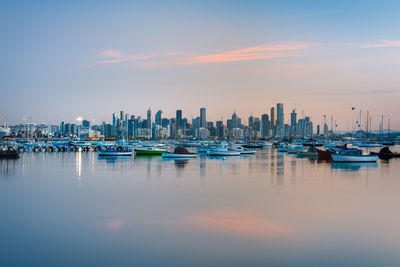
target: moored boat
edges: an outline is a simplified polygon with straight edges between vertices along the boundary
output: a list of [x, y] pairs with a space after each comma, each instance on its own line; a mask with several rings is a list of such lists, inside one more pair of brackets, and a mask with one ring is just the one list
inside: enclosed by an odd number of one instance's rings
[[256, 152], [256, 150], [253, 150], [242, 147], [244, 146], [239, 145], [235, 145], [229, 150], [233, 151], [237, 151], [241, 153], [240, 154], [244, 155], [245, 154], [255, 154]]
[[163, 154], [161, 153], [166, 153], [167, 151], [166, 149], [154, 147], [144, 147], [140, 148], [136, 148], [135, 150], [135, 154], [139, 156], [160, 156]]
[[1, 148], [0, 151], [0, 159], [9, 158], [15, 158], [13, 159], [19, 158], [19, 151], [15, 149], [11, 148], [5, 149]]
[[213, 149], [212, 149], [207, 152], [209, 156], [239, 156], [241, 152], [237, 151], [228, 150], [227, 146], [224, 145], [224, 146]]
[[190, 152], [185, 148], [181, 146], [177, 146], [179, 147], [176, 147], [173, 153], [167, 152], [162, 153], [162, 157], [165, 158], [196, 158], [198, 154]]
[[341, 151], [337, 154], [332, 154], [332, 158], [333, 162], [376, 162], [378, 159], [378, 155], [375, 154], [363, 155], [361, 150], [355, 149], [346, 149], [348, 150], [343, 150]]
[[97, 151], [99, 157], [100, 156], [132, 156], [133, 152], [131, 151], [123, 151], [117, 150], [113, 148], [108, 148], [106, 149]]

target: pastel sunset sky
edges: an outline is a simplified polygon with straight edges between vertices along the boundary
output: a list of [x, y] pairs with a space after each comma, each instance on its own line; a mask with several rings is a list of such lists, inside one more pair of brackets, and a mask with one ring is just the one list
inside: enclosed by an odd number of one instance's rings
[[391, 128], [400, 129], [400, 1], [136, 1], [2, 1], [0, 12], [0, 71], [1, 115], [0, 122], [17, 123], [27, 116], [36, 122], [58, 123], [62, 120], [72, 122], [79, 116], [100, 122], [111, 120], [112, 113], [124, 109], [127, 113], [144, 116], [149, 107], [155, 112], [162, 108], [166, 117], [174, 117], [176, 109], [182, 109], [184, 117], [198, 117], [200, 107], [207, 107], [207, 120], [228, 119], [234, 110], [246, 121], [249, 115], [260, 116], [279, 102], [285, 104], [285, 123], [289, 118], [289, 112], [295, 107], [300, 115], [303, 111], [317, 124], [321, 123], [325, 114], [336, 119], [340, 129], [345, 130], [357, 119], [359, 110], [369, 110], [372, 115], [373, 128], [377, 130], [381, 115], [391, 119]]

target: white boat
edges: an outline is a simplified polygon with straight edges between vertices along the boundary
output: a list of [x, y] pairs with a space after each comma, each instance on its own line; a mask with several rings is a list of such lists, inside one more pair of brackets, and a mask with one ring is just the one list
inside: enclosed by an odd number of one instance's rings
[[347, 155], [335, 154], [331, 154], [333, 162], [376, 162], [378, 159], [378, 155]]
[[230, 151], [236, 151], [241, 152], [239, 153], [243, 155], [246, 154], [255, 154], [256, 152], [256, 150], [247, 149], [240, 145], [235, 145], [231, 147]]
[[218, 148], [212, 149], [207, 152], [209, 156], [239, 156], [240, 154], [240, 152], [239, 151], [235, 151], [229, 150], [228, 149], [226, 145], [223, 146]]
[[337, 154], [331, 154], [333, 162], [375, 162], [377, 161], [379, 156], [375, 154], [366, 155], [362, 155], [362, 151], [357, 149], [351, 149], [347, 150], [343, 150], [341, 151]]
[[119, 151], [112, 149], [107, 149], [105, 150], [98, 150], [98, 156], [132, 156], [133, 151]]

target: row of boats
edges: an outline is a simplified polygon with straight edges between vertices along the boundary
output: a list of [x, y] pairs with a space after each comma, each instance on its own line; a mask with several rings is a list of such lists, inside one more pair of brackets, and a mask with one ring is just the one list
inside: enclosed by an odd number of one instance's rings
[[347, 143], [346, 145], [324, 146], [325, 150], [317, 148], [316, 146], [310, 146], [306, 147], [301, 145], [295, 144], [289, 144], [281, 143], [276, 145], [278, 151], [282, 152], [286, 152], [290, 154], [295, 154], [299, 157], [316, 157], [322, 160], [331, 160], [334, 162], [376, 162], [378, 158], [385, 159], [389, 159], [395, 157], [400, 157], [400, 154], [394, 153], [387, 147], [382, 148], [379, 152], [371, 152], [368, 154], [363, 154], [363, 151], [361, 149], [354, 147], [348, 147]]
[[210, 156], [237, 156], [247, 154], [255, 154], [257, 150], [246, 148], [241, 145], [236, 145], [228, 146], [227, 144], [223, 144], [219, 146], [203, 146], [197, 148], [197, 153], [191, 152], [182, 146], [177, 146], [173, 151], [169, 151], [165, 148], [161, 147], [154, 147], [154, 146], [135, 148], [134, 150], [124, 149], [117, 149], [113, 147], [109, 147], [97, 151], [99, 156], [132, 156], [133, 152], [138, 156], [155, 156], [160, 155], [164, 158], [196, 158], [198, 154], [204, 153]]

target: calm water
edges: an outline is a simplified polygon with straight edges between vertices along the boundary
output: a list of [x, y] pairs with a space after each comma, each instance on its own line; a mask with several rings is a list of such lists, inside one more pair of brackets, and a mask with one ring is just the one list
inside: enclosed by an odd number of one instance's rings
[[400, 266], [400, 158], [386, 162], [379, 160], [377, 164], [331, 164], [285, 154], [266, 148], [252, 156], [231, 157], [226, 159], [204, 157], [186, 161], [164, 160], [158, 157], [149, 158], [109, 159], [98, 158], [95, 153], [27, 153], [17, 160], [0, 160], [0, 266], [300, 266]]

